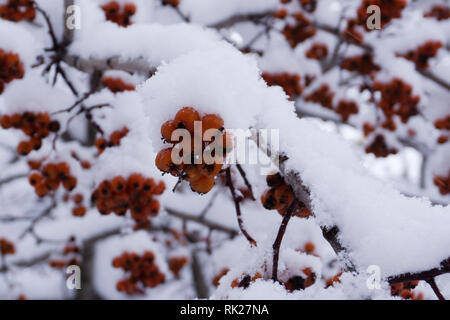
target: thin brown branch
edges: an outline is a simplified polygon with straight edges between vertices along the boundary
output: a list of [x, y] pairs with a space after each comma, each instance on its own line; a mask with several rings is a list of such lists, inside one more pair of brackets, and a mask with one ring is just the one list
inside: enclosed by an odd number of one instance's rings
[[218, 231], [223, 232], [228, 234], [232, 237], [238, 236], [238, 232], [232, 228], [222, 225], [207, 219], [196, 216], [191, 215], [180, 212], [174, 209], [168, 208], [166, 207], [165, 209], [170, 216], [173, 216], [178, 218], [184, 221], [193, 222], [204, 226], [209, 228], [209, 229]]
[[250, 193], [250, 195], [253, 201], [256, 201], [256, 199], [254, 195], [253, 189], [251, 184], [247, 178], [246, 174], [241, 165], [240, 164], [236, 164], [236, 166], [248, 189]]
[[439, 300], [444, 301], [442, 300], [446, 300], [445, 298], [440, 291], [436, 283], [435, 278], [432, 278], [425, 281], [431, 286], [431, 287], [434, 293], [435, 293]]
[[278, 281], [278, 267], [279, 255], [281, 244], [287, 228], [289, 222], [292, 217], [295, 210], [299, 204], [299, 202], [295, 197], [289, 206], [284, 216], [281, 224], [275, 241], [273, 245], [273, 255], [272, 278], [273, 281]]
[[390, 284], [406, 282], [421, 280], [426, 280], [445, 274], [450, 273], [450, 258], [441, 263], [439, 267], [438, 267], [423, 271], [414, 273], [406, 273], [399, 275], [392, 276], [387, 279]]
[[252, 245], [257, 245], [256, 241], [251, 237], [244, 226], [244, 224], [242, 218], [242, 214], [240, 206], [240, 200], [238, 199], [234, 185], [232, 181], [231, 173], [231, 169], [229, 166], [226, 171], [226, 183], [230, 190], [233, 200], [235, 204], [236, 213], [239, 227], [242, 233]]

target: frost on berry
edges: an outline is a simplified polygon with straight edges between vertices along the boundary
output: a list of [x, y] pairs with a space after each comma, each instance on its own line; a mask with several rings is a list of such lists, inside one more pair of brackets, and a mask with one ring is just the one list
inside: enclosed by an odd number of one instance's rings
[[129, 295], [139, 294], [143, 294], [146, 288], [154, 288], [165, 282], [166, 277], [165, 274], [160, 271], [155, 261], [156, 258], [153, 252], [148, 251], [141, 254], [125, 252], [121, 255], [113, 259], [112, 264], [114, 268], [121, 269], [125, 272], [125, 277], [117, 283], [116, 287], [118, 291], [123, 292]]
[[265, 72], [262, 75], [263, 78], [269, 86], [278, 86], [282, 87], [286, 94], [292, 99], [294, 99], [299, 96], [302, 92], [302, 88], [300, 83], [301, 79], [298, 74], [282, 73], [277, 73], [277, 74]]
[[8, 0], [6, 4], [0, 5], [0, 18], [14, 22], [19, 22], [25, 20], [32, 21], [36, 16], [36, 10], [34, 6], [34, 1], [28, 0]]
[[136, 8], [135, 4], [131, 3], [127, 3], [122, 6], [116, 1], [113, 1], [106, 4], [101, 7], [105, 14], [107, 20], [115, 23], [123, 27], [131, 26], [132, 22], [131, 19], [133, 15], [135, 15], [137, 9]]

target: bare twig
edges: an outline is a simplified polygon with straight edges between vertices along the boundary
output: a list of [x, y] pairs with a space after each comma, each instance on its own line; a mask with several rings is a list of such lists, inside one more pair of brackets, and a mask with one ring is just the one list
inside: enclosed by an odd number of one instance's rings
[[246, 185], [249, 190], [252, 200], [256, 201], [256, 199], [254, 195], [252, 186], [247, 177], [245, 172], [240, 164], [236, 164], [236, 166]]
[[287, 226], [295, 210], [299, 204], [298, 200], [295, 197], [289, 206], [284, 216], [281, 224], [275, 241], [273, 245], [273, 255], [272, 278], [273, 281], [278, 281], [278, 269], [279, 253], [282, 241], [286, 231]]
[[436, 283], [435, 278], [432, 278], [425, 281], [431, 286], [431, 287], [438, 298], [438, 299], [442, 301], [442, 300], [446, 300], [445, 298], [440, 291]]
[[252, 245], [257, 245], [256, 241], [250, 236], [245, 228], [243, 223], [241, 210], [240, 205], [240, 201], [237, 196], [235, 188], [232, 181], [231, 173], [231, 169], [229, 166], [226, 171], [226, 177], [227, 185], [229, 188], [233, 199], [235, 204], [235, 206], [238, 222], [239, 227], [242, 233]]

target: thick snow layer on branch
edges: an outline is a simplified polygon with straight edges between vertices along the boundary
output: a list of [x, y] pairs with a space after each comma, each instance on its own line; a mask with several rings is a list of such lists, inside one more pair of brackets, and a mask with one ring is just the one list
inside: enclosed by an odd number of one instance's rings
[[355, 151], [342, 139], [325, 132], [306, 120], [298, 120], [295, 115], [293, 103], [288, 101], [279, 87], [268, 88], [260, 78], [255, 63], [225, 44], [210, 50], [195, 51], [161, 67], [156, 75], [141, 88], [146, 110], [152, 122], [151, 138], [158, 145], [159, 125], [171, 117], [182, 107], [187, 105], [194, 106], [203, 112], [217, 112], [224, 118], [227, 127], [244, 129], [250, 127], [280, 129], [281, 151], [288, 156], [287, 169], [300, 174], [305, 184], [311, 191], [315, 214], [323, 226], [337, 226], [341, 229], [341, 241], [349, 250], [350, 256], [358, 266], [379, 265], [384, 276], [407, 272], [417, 271], [435, 267], [450, 255], [450, 237], [447, 226], [450, 222], [450, 207], [432, 207], [429, 201], [404, 197], [392, 187], [371, 177], [365, 172]]
[[278, 6], [279, 2], [278, 0], [248, 0], [244, 1], [240, 0], [229, 0], [225, 1], [217, 0], [211, 0], [207, 1], [201, 0], [182, 0], [179, 8], [195, 23], [212, 24], [225, 20], [234, 15], [257, 14], [273, 10]]

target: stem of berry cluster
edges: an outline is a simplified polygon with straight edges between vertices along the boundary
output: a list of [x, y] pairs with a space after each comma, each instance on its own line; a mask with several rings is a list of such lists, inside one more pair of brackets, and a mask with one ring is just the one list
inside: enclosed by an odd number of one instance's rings
[[247, 239], [251, 244], [257, 246], [257, 244], [255, 240], [249, 235], [243, 224], [242, 215], [240, 205], [240, 200], [237, 195], [236, 192], [235, 188], [232, 181], [231, 172], [231, 167], [228, 167], [226, 171], [226, 183], [230, 190], [233, 200], [234, 200], [236, 212], [238, 220], [238, 224], [240, 229], [242, 233]]
[[299, 202], [295, 197], [289, 206], [284, 216], [281, 224], [275, 241], [273, 245], [273, 256], [272, 279], [274, 282], [278, 281], [278, 269], [279, 253], [282, 241], [286, 231], [287, 226], [289, 222], [293, 215], [293, 214], [299, 203]]
[[440, 291], [436, 283], [435, 278], [431, 278], [425, 281], [430, 285], [433, 290], [434, 294], [435, 293], [439, 300], [446, 300], [445, 298]]

